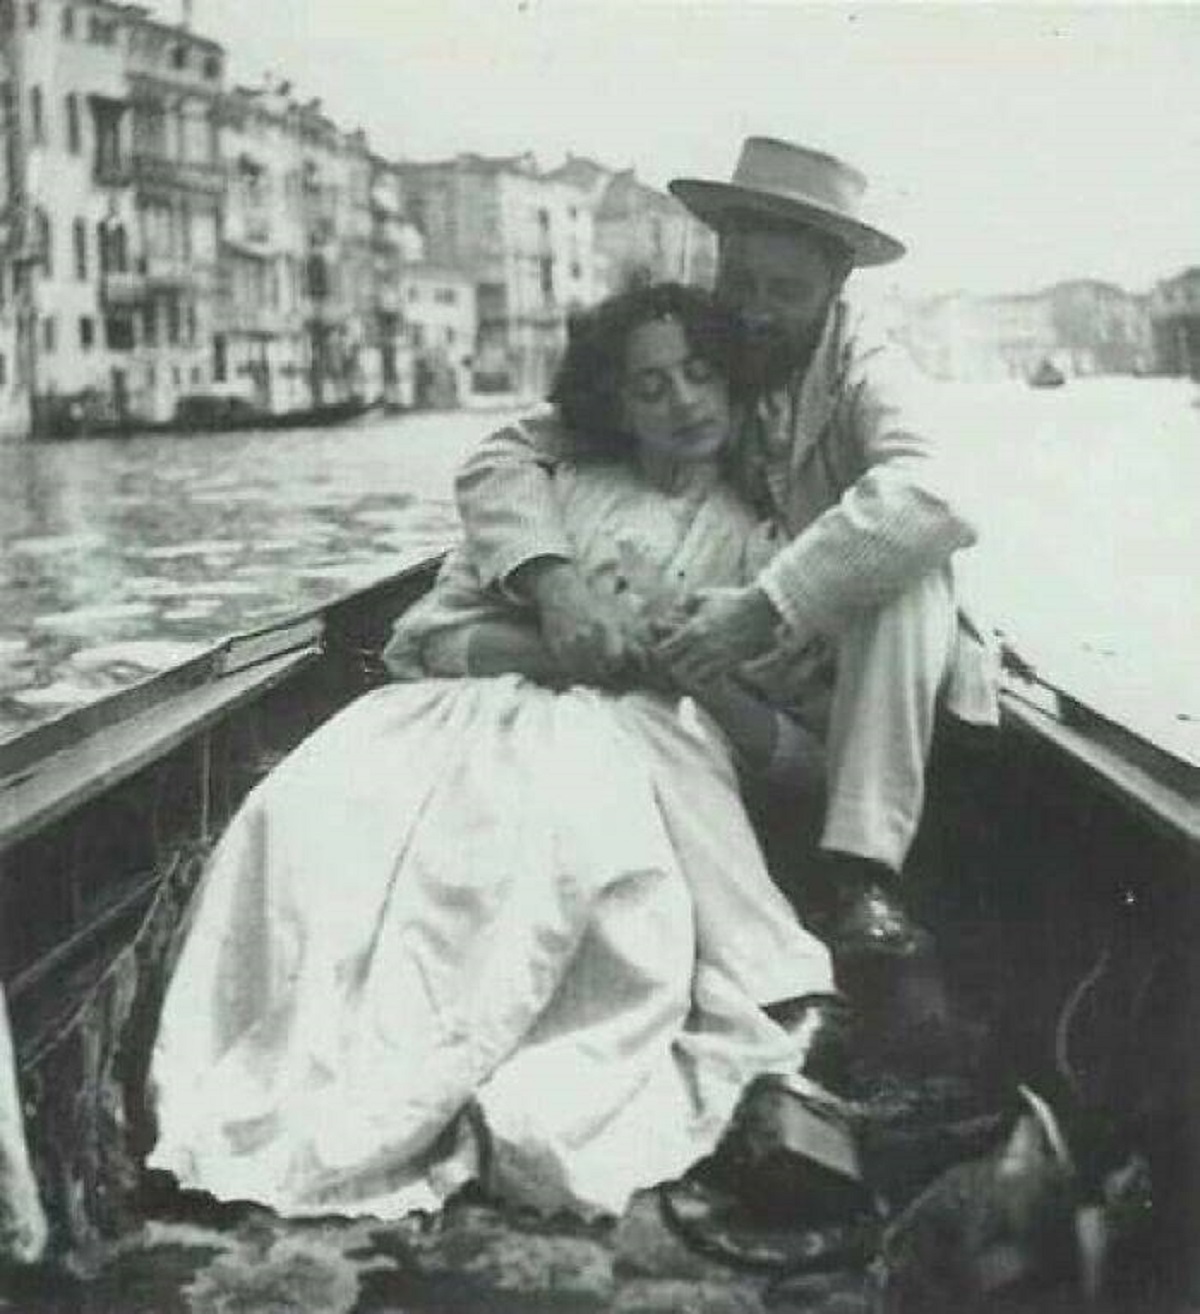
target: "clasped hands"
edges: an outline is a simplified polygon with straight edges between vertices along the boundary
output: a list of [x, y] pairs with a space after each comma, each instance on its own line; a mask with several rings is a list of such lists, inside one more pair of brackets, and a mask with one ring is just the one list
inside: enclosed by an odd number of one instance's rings
[[764, 593], [754, 586], [700, 590], [679, 606], [654, 618], [640, 619], [592, 588], [572, 564], [564, 562], [541, 579], [537, 594], [543, 640], [563, 673], [564, 683], [576, 682], [611, 688], [672, 687], [688, 692], [700, 692], [730, 675], [738, 665], [765, 652], [772, 644], [780, 617]]

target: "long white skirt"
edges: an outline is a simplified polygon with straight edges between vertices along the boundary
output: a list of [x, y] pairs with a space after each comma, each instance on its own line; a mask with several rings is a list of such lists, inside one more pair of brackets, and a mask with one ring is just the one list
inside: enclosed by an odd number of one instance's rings
[[435, 1206], [478, 1170], [474, 1138], [454, 1137], [455, 1116], [473, 1099], [490, 1134], [495, 1185], [513, 1197], [543, 1207], [620, 1212], [634, 1190], [677, 1175], [714, 1147], [745, 1084], [757, 1074], [794, 1068], [797, 1043], [764, 1015], [760, 1003], [832, 987], [829, 960], [772, 884], [740, 803], [728, 749], [695, 704], [577, 689], [557, 694], [508, 677], [394, 685], [365, 696], [312, 736], [253, 792], [219, 844], [199, 893], [191, 927], [167, 996], [151, 1069], [161, 1133], [150, 1164], [218, 1197], [255, 1199], [288, 1214], [371, 1213], [384, 1218]]

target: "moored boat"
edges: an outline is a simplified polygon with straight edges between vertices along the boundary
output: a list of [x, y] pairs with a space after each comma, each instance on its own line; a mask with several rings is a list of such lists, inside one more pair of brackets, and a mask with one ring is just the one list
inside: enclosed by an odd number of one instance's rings
[[1066, 381], [1066, 377], [1048, 356], [1043, 359], [1030, 376], [1029, 381], [1030, 386], [1036, 388], [1055, 388], [1063, 386]]
[[[255, 782], [323, 719], [384, 678], [378, 654], [395, 618], [430, 586], [437, 562], [433, 559], [287, 622], [228, 640], [179, 667], [0, 745], [0, 880], [5, 912], [0, 935], [0, 965], [10, 1008], [29, 1142], [58, 1250], [86, 1251], [131, 1229], [149, 1208], [139, 1165], [153, 1134], [144, 1077], [162, 989], [191, 893], [212, 840]], [[1116, 1114], [1162, 1138], [1149, 1146], [1162, 1220], [1195, 1235], [1198, 1128], [1162, 1091], [1200, 1076], [1195, 1007], [1187, 982], [1197, 925], [1197, 857], [1200, 852], [1200, 769], [1011, 663], [1006, 682], [1000, 732], [946, 734], [936, 747], [927, 813], [910, 866], [927, 914], [940, 925], [950, 976], [994, 1027], [1003, 1066], [1026, 1075], [1064, 1060]], [[1087, 1021], [1064, 1049], [1063, 1008], [1090, 976], [1091, 984], [1072, 1011]], [[765, 806], [760, 809], [768, 855], [786, 865]]]
[[154, 421], [115, 412], [107, 400], [96, 395], [67, 398], [42, 399], [33, 432], [39, 440], [96, 437], [121, 437], [151, 434], [177, 434], [184, 435], [334, 426], [359, 418], [380, 404], [357, 397], [279, 412], [266, 411], [240, 396], [213, 394], [194, 394], [181, 397], [170, 420]]

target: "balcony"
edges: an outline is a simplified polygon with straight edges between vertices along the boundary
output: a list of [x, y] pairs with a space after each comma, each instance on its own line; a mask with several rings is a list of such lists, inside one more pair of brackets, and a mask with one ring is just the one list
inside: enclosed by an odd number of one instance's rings
[[101, 296], [104, 303], [109, 306], [129, 306], [136, 305], [146, 300], [148, 291], [145, 278], [140, 272], [107, 272], [101, 275]]
[[216, 269], [213, 263], [176, 255], [148, 254], [139, 258], [140, 277], [148, 290], [169, 289], [189, 289], [195, 291], [208, 291], [214, 287]]
[[300, 319], [284, 309], [265, 306], [237, 305], [226, 302], [217, 309], [215, 318], [220, 330], [226, 334], [259, 337], [273, 337], [300, 327]]
[[96, 159], [93, 169], [93, 180], [97, 185], [105, 187], [124, 187], [132, 183], [134, 174], [132, 161], [126, 157], [105, 156]]
[[226, 184], [225, 170], [221, 164], [177, 160], [153, 154], [138, 153], [133, 156], [133, 178], [140, 186], [161, 187], [215, 195], [223, 192]]

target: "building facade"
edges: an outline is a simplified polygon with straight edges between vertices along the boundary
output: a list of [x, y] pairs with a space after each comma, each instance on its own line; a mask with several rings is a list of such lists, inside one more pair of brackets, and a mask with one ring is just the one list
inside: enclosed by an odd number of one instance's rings
[[446, 408], [461, 404], [471, 390], [475, 361], [477, 315], [474, 280], [460, 270], [425, 262], [407, 264], [401, 277], [405, 329], [413, 364], [413, 381], [408, 403], [418, 407]]
[[460, 269], [474, 280], [478, 327], [473, 357], [475, 384], [481, 391], [512, 392], [528, 397], [546, 395], [565, 341], [566, 323], [570, 313], [594, 302], [598, 293], [592, 214], [585, 195], [574, 184], [541, 174], [532, 155], [510, 157], [459, 156], [449, 161], [401, 165], [409, 215], [425, 240], [427, 258], [437, 266]]
[[590, 158], [571, 155], [547, 176], [570, 184], [583, 194], [593, 216], [598, 296], [604, 296], [638, 283], [667, 280], [711, 288], [715, 276], [717, 243], [715, 232], [695, 218], [675, 198], [640, 181], [632, 169], [614, 170]]
[[1172, 278], [1160, 281], [1150, 295], [1150, 311], [1156, 368], [1166, 374], [1200, 379], [1200, 267], [1191, 267]]
[[14, 369], [3, 403], [10, 424], [91, 410], [106, 418], [164, 418], [180, 394], [207, 385], [207, 351], [216, 279], [216, 245], [223, 181], [215, 113], [224, 75], [224, 57], [215, 42], [156, 22], [143, 10], [99, 0], [37, 0], [0, 7], [5, 53], [6, 155], [8, 166], [3, 282], [14, 294], [6, 300]]
[[919, 362], [934, 376], [962, 380], [1028, 379], [1047, 360], [1067, 376], [1147, 373], [1153, 366], [1154, 353], [1147, 299], [1098, 280], [1073, 280], [1030, 294], [983, 297], [959, 293], [910, 303], [902, 316], [902, 334]]

